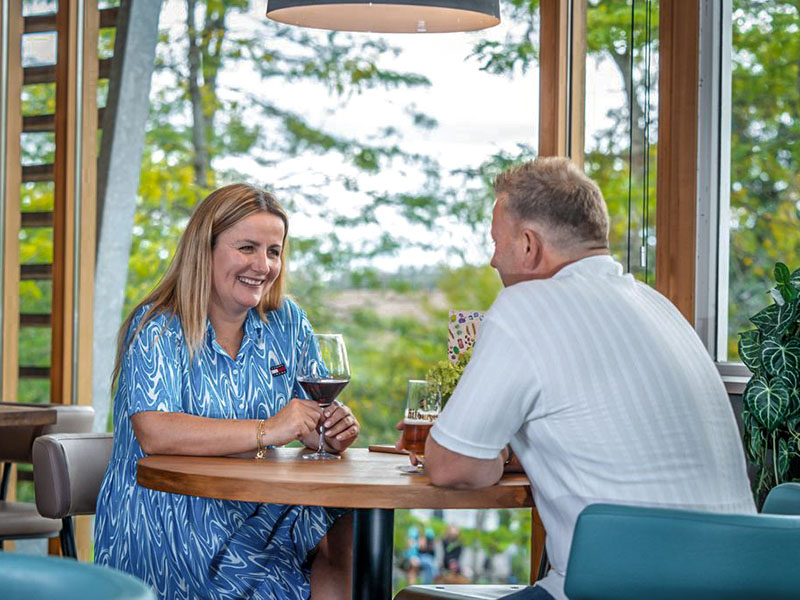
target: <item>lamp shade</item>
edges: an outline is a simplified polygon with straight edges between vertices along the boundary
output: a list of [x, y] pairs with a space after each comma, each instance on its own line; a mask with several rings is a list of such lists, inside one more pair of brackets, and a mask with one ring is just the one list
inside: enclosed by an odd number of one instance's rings
[[499, 0], [376, 0], [370, 1], [344, 0], [267, 0], [267, 15], [270, 19], [286, 24], [332, 30], [387, 33], [434, 33], [479, 30], [497, 25], [500, 21]]

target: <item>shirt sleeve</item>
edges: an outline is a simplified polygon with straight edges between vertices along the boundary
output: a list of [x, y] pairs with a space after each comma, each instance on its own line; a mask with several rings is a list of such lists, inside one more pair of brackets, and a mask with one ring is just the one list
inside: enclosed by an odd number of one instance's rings
[[126, 381], [128, 402], [127, 411], [128, 416], [144, 411], [183, 412], [181, 405], [178, 347], [174, 340], [174, 335], [164, 324], [161, 318], [157, 317], [148, 321], [127, 349], [123, 357], [120, 376]]
[[454, 452], [474, 458], [485, 459], [494, 459], [529, 417], [540, 391], [538, 378], [529, 352], [511, 331], [494, 317], [490, 311], [480, 329], [472, 356], [454, 392], [431, 430], [431, 434], [437, 443]]

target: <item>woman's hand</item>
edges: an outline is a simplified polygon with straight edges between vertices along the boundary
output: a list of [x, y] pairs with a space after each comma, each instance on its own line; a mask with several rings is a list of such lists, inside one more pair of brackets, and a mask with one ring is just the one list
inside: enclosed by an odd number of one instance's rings
[[280, 446], [296, 440], [301, 440], [315, 432], [321, 417], [321, 409], [315, 401], [293, 398], [287, 405], [272, 417], [266, 420], [264, 439], [264, 444]]
[[341, 452], [351, 445], [356, 439], [360, 431], [360, 425], [350, 409], [337, 402], [335, 402], [324, 410], [325, 442], [333, 450], [337, 452]]

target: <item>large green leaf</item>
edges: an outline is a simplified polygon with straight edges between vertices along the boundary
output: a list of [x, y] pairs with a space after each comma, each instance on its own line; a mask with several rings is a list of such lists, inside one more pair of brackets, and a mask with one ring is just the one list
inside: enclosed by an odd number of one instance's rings
[[753, 373], [757, 373], [762, 368], [761, 357], [760, 334], [758, 330], [749, 330], [739, 333], [740, 337], [738, 347], [739, 355], [744, 363]]
[[746, 410], [742, 410], [743, 421], [744, 443], [748, 458], [750, 462], [758, 464], [763, 460], [763, 452], [766, 440], [764, 431], [752, 415]]
[[777, 262], [774, 268], [774, 274], [776, 282], [780, 284], [788, 284], [791, 277], [790, 272], [788, 268], [785, 264], [781, 262]]
[[769, 374], [774, 375], [778, 375], [787, 371], [795, 373], [800, 369], [800, 339], [793, 337], [784, 342], [779, 338], [768, 338], [762, 343], [761, 350], [761, 360], [764, 367]]
[[788, 473], [791, 460], [794, 455], [785, 438], [780, 438], [778, 445], [777, 464], [778, 478], [780, 480], [775, 483], [777, 484], [785, 480]]
[[791, 326], [796, 322], [800, 308], [800, 302], [796, 299], [782, 305], [774, 304], [768, 306], [751, 317], [750, 320], [765, 336], [774, 336], [782, 334]]
[[776, 304], [772, 304], [763, 309], [751, 317], [750, 320], [758, 329], [760, 331], [766, 335], [771, 335], [776, 329], [778, 318], [778, 314], [779, 306]]
[[744, 405], [752, 414], [761, 426], [770, 433], [782, 423], [790, 408], [790, 395], [791, 391], [785, 382], [779, 378], [771, 381], [763, 376], [754, 376], [747, 384], [743, 397]]

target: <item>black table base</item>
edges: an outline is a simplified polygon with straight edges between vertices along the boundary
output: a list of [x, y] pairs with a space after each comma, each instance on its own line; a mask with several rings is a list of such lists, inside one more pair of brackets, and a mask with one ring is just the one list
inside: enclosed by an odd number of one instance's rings
[[390, 509], [354, 509], [354, 534], [353, 539], [354, 547], [352, 593], [352, 600], [391, 600], [392, 596], [393, 531], [394, 525], [394, 511]]

